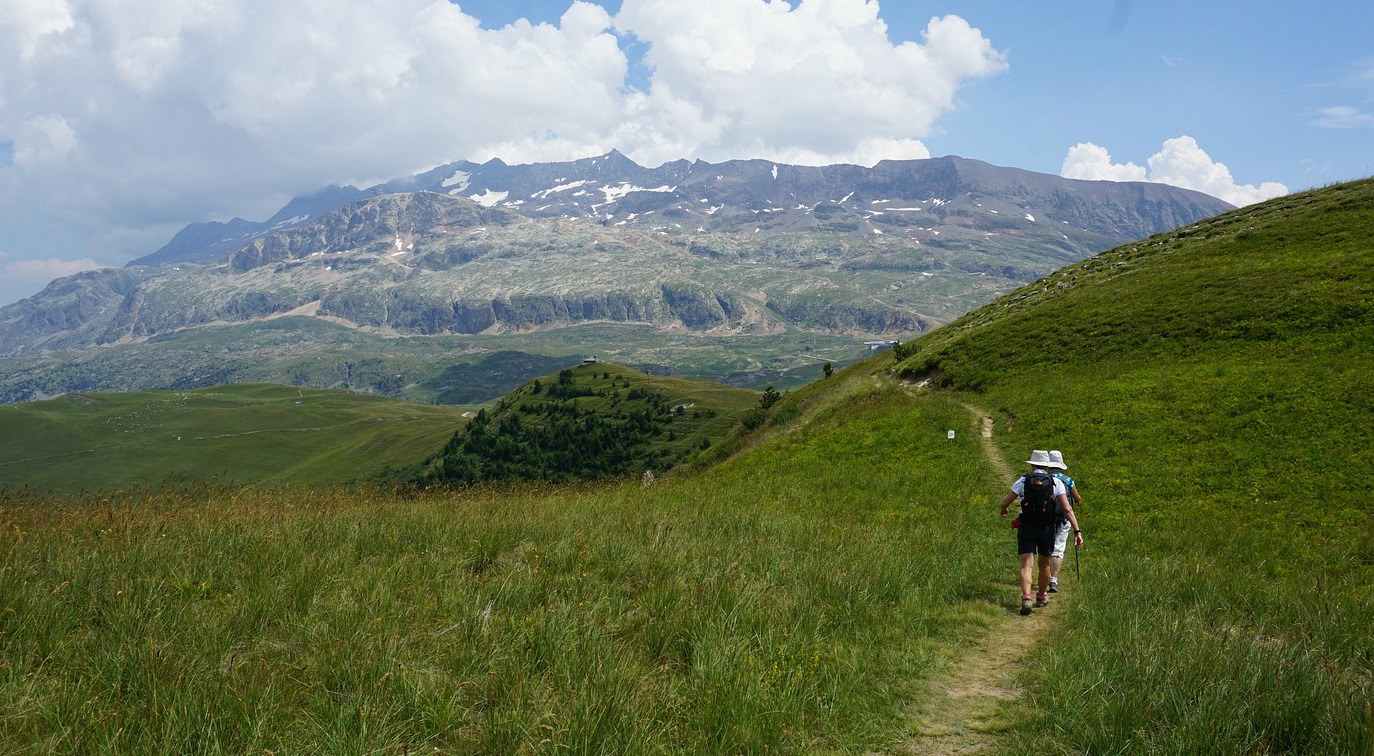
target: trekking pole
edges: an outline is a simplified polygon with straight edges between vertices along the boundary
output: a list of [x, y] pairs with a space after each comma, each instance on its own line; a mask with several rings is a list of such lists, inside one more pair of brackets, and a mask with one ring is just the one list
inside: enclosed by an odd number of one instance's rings
[[1075, 574], [1076, 582], [1082, 579], [1081, 578], [1079, 564], [1079, 553], [1080, 547], [1075, 543]]

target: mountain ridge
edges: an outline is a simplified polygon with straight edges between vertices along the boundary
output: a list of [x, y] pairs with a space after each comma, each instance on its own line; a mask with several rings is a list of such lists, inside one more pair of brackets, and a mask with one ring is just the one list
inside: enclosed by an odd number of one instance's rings
[[[466, 197], [483, 204], [500, 204], [534, 217], [598, 217], [603, 206], [632, 215], [674, 204], [722, 200], [739, 205], [779, 203], [791, 197], [811, 206], [844, 195], [825, 196], [824, 187], [848, 184], [862, 201], [882, 201], [872, 194], [893, 190], [917, 177], [935, 198], [947, 201], [965, 191], [996, 188], [999, 195], [1028, 196], [1031, 190], [1063, 192], [1059, 205], [1068, 220], [1098, 234], [1137, 238], [1157, 230], [1120, 216], [1098, 226], [1094, 215], [1075, 203], [1086, 187], [1121, 198], [1132, 194], [1142, 203], [1157, 205], [1153, 221], [1175, 227], [1231, 207], [1205, 194], [1148, 182], [1083, 181], [990, 164], [956, 156], [903, 161], [883, 160], [868, 169], [858, 165], [798, 166], [757, 159], [720, 162], [678, 160], [647, 169], [614, 150], [604, 155], [567, 162], [509, 165], [496, 158], [480, 165], [465, 160], [444, 164], [409, 177], [390, 180], [365, 189], [336, 185], [293, 199], [266, 221], [256, 223], [236, 218], [226, 223], [213, 222], [190, 224], [159, 250], [129, 262], [128, 267], [186, 262], [209, 263], [264, 234], [313, 220], [332, 210], [382, 194], [428, 191]], [[1193, 204], [1206, 210], [1192, 218], [1168, 211], [1164, 196], [1190, 197]], [[587, 187], [601, 180], [604, 203], [573, 201], [569, 196], [590, 196]], [[769, 212], [786, 210], [777, 204]]]
[[[494, 160], [480, 165], [461, 161], [363, 190], [337, 186], [292, 201], [242, 240], [224, 236], [242, 223], [189, 227], [148, 258], [162, 261], [60, 279], [35, 296], [0, 310], [0, 395], [13, 400], [104, 388], [166, 388], [130, 354], [112, 377], [93, 367], [106, 348], [182, 344], [209, 377], [226, 371], [203, 361], [205, 333], [280, 319], [300, 332], [299, 355], [264, 346], [220, 361], [263, 363], [253, 379], [330, 387], [335, 368], [302, 372], [287, 365], [307, 353], [327, 361], [338, 340], [311, 341], [320, 334], [307, 320], [356, 331], [356, 341], [467, 335], [497, 341], [516, 335], [549, 334], [534, 354], [606, 353], [606, 343], [570, 344], [557, 333], [592, 323], [653, 330], [689, 350], [717, 352], [731, 339], [750, 339], [754, 353], [728, 364], [710, 355], [692, 361], [720, 366], [708, 375], [776, 375], [814, 362], [796, 346], [803, 340], [905, 339], [923, 333], [1005, 291], [1109, 247], [1219, 212], [1229, 205], [1200, 194], [1161, 185], [1078, 181], [953, 157], [858, 166], [789, 166], [763, 160], [713, 163], [678, 161], [648, 170], [615, 152], [581, 161], [513, 166]], [[636, 330], [637, 347], [613, 355], [623, 365], [681, 365], [681, 350], [669, 357]], [[412, 388], [444, 369], [446, 347], [436, 342]], [[464, 347], [506, 351], [506, 342]], [[788, 334], [771, 345], [757, 339]]]

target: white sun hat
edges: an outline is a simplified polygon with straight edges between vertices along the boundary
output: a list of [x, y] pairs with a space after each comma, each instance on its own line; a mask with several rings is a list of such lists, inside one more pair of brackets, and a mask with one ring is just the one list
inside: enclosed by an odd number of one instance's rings
[[1052, 450], [1049, 452], [1050, 466], [1057, 467], [1062, 470], [1067, 470], [1067, 466], [1064, 462], [1062, 454], [1059, 450]]
[[1043, 450], [1033, 450], [1031, 457], [1026, 463], [1035, 467], [1046, 468], [1053, 466], [1049, 453]]

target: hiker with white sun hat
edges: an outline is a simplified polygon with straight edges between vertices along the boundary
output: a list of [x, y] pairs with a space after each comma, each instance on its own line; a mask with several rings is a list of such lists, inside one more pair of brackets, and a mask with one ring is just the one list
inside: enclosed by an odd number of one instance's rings
[[[1050, 563], [1049, 593], [1058, 593], [1058, 575], [1064, 558], [1070, 527], [1067, 517], [1061, 516], [1058, 523]], [[1081, 493], [1073, 478], [1067, 474], [1067, 468], [1060, 450], [1051, 450], [1049, 454], [1052, 470], [1052, 476], [1064, 483], [1067, 497], [1071, 505], [1076, 506], [1081, 503]]]
[[[1067, 518], [1074, 530], [1076, 547], [1082, 545], [1083, 540], [1080, 527], [1067, 496], [1065, 484], [1050, 473], [1053, 463], [1049, 453], [1043, 450], [1034, 450], [1028, 463], [1032, 466], [1032, 471], [1018, 478], [1001, 502], [1001, 515], [1006, 518], [1011, 502], [1021, 498], [1021, 513], [1013, 527], [1017, 528], [1018, 554], [1020, 558], [1021, 615], [1029, 615], [1036, 608], [1047, 606], [1051, 556], [1060, 516]], [[1033, 565], [1038, 557], [1038, 589], [1033, 603], [1031, 597]]]

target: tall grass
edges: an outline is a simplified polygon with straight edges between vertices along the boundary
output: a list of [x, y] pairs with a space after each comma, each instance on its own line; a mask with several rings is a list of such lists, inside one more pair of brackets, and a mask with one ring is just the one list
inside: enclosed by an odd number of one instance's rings
[[1374, 179], [1275, 200], [1106, 253], [1042, 280], [921, 340], [903, 369], [958, 388], [978, 390], [977, 401], [996, 410], [1008, 456], [1043, 447], [1063, 449], [1086, 498], [1079, 511], [1088, 539], [1081, 584], [1053, 641], [1027, 665], [1031, 707], [1022, 726], [1037, 733], [1043, 750], [1065, 753], [1374, 753], [1374, 511], [1368, 496], [1374, 484], [1374, 306], [1368, 229], [1374, 216]]
[[642, 753], [888, 750], [902, 741], [905, 705], [970, 625], [998, 610], [985, 502], [987, 468], [973, 439], [946, 440], [944, 430], [968, 426], [967, 413], [951, 403], [916, 404], [898, 392], [876, 392], [855, 407], [830, 413], [810, 429], [695, 478], [640, 486], [428, 492], [405, 498], [387, 492], [205, 489], [60, 501], [7, 490], [0, 510], [0, 752], [255, 752]]
[[1266, 349], [1233, 348], [1170, 364], [1118, 362], [1074, 375], [1032, 374], [980, 398], [1017, 413], [1003, 442], [1008, 453], [1049, 444], [1063, 448], [1086, 499], [1078, 512], [1089, 539], [1082, 557], [1083, 581], [1068, 585], [1074, 594], [1052, 643], [1027, 666], [1033, 713], [1023, 726], [1042, 733], [1051, 753], [1371, 753], [1374, 740], [1374, 518], [1366, 497], [1374, 475], [1363, 461], [1370, 449], [1369, 374], [1346, 349], [1311, 346], [1278, 357]]
[[[1197, 549], [1167, 551], [1154, 538], [1136, 549], [1094, 557], [1064, 618], [1059, 643], [1036, 661], [1032, 686], [1039, 711], [1026, 728], [1046, 733], [1047, 751], [1067, 753], [1289, 753], [1366, 754], [1374, 750], [1369, 628], [1374, 626], [1374, 602], [1370, 598], [1368, 573], [1327, 563], [1325, 556], [1305, 561], [1297, 574], [1277, 580], [1256, 569], [1256, 554], [1282, 554], [1284, 545], [1255, 538], [1230, 539], [1217, 527], [1203, 533]], [[1339, 549], [1331, 557], [1349, 557]]]

